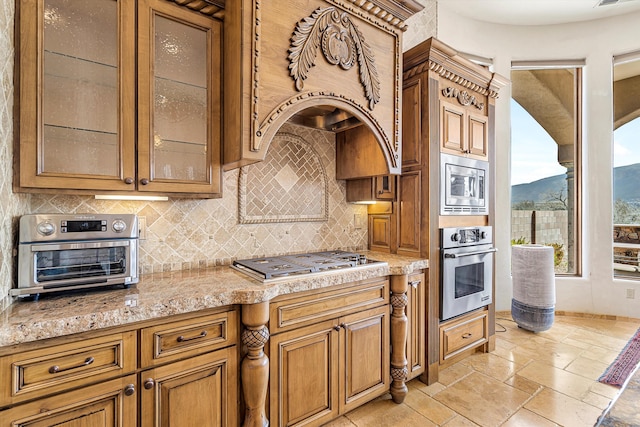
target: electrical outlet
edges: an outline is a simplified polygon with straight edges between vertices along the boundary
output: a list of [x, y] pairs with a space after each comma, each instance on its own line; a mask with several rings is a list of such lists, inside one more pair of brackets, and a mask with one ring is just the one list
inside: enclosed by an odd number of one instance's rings
[[363, 229], [365, 226], [365, 221], [364, 214], [358, 213], [356, 214], [354, 214], [354, 228], [357, 229]]
[[146, 238], [147, 225], [145, 216], [139, 216], [138, 218], [139, 238], [141, 240], [145, 240]]
[[629, 299], [635, 299], [635, 289], [629, 288], [630, 289], [626, 289], [626, 298]]

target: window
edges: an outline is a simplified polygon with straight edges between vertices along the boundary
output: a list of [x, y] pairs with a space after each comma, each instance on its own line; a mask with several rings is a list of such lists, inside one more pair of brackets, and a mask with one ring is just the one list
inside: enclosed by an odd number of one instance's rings
[[511, 74], [512, 88], [511, 127], [512, 243], [536, 243], [554, 246], [556, 274], [580, 275], [581, 271], [580, 255], [581, 193], [581, 142], [581, 64], [568, 65], [529, 63], [514, 63]]
[[640, 196], [638, 185], [640, 178], [640, 144], [638, 140], [640, 133], [640, 52], [624, 55], [614, 58], [613, 77], [613, 122], [614, 148], [613, 177], [613, 211], [614, 231], [613, 258], [614, 276], [636, 279], [640, 278], [639, 254], [640, 250]]

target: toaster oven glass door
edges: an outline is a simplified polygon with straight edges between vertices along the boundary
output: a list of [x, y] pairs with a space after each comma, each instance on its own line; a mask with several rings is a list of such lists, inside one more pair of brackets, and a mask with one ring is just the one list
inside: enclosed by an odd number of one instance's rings
[[113, 242], [91, 242], [37, 245], [32, 246], [34, 282], [42, 285], [58, 283], [66, 283], [64, 284], [104, 281], [115, 278], [125, 277], [129, 275], [132, 253], [130, 249], [132, 242], [128, 240]]

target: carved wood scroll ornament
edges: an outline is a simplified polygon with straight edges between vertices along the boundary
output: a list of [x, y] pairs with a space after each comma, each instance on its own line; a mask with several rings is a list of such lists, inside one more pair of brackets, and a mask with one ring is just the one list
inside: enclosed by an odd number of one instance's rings
[[478, 102], [476, 97], [471, 95], [466, 91], [461, 91], [455, 88], [451, 87], [447, 87], [442, 90], [443, 96], [450, 98], [456, 98], [461, 105], [467, 106], [472, 105], [478, 109], [482, 110], [484, 106], [484, 103]]
[[289, 50], [290, 74], [293, 78], [298, 92], [302, 90], [310, 68], [314, 66], [318, 47], [321, 46], [324, 55], [329, 64], [338, 65], [346, 71], [353, 66], [357, 59], [361, 84], [363, 85], [366, 97], [369, 101], [369, 109], [372, 110], [380, 98], [380, 84], [372, 51], [364, 39], [363, 35], [346, 12], [341, 13], [334, 7], [316, 9], [311, 15], [298, 23], [291, 39], [291, 46]]

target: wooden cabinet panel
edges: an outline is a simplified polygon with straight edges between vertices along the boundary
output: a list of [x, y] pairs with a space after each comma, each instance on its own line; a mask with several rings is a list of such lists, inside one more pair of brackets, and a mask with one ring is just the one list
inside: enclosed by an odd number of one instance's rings
[[402, 104], [402, 121], [403, 125], [402, 132], [403, 136], [402, 143], [402, 168], [421, 165], [422, 161], [421, 153], [422, 151], [422, 145], [421, 141], [422, 135], [422, 111], [421, 104], [422, 88], [420, 76], [404, 81]]
[[276, 335], [271, 337], [270, 348], [271, 359], [270, 394], [271, 417], [270, 424], [274, 426], [305, 425], [320, 425], [338, 416], [338, 397], [339, 329], [337, 320], [329, 320], [315, 325]]
[[270, 321], [269, 330], [273, 334], [296, 327], [306, 326], [337, 317], [348, 311], [363, 310], [383, 304], [388, 304], [389, 299], [388, 286], [388, 280], [385, 276], [347, 285], [337, 289], [315, 291], [288, 295], [274, 299], [270, 305]]
[[485, 158], [488, 156], [488, 117], [484, 116], [468, 114], [469, 141], [469, 153]]
[[343, 370], [339, 377], [341, 386], [340, 412], [345, 413], [383, 393], [388, 389], [390, 382], [389, 309], [387, 305], [378, 308], [340, 318], [341, 333], [345, 335], [342, 342], [340, 359], [344, 361]]
[[159, 367], [146, 370], [140, 373], [141, 398], [140, 421], [142, 427], [170, 426], [174, 427], [203, 426], [235, 426], [237, 422], [238, 401], [237, 396], [237, 361], [236, 346], [227, 348]]
[[421, 196], [422, 186], [422, 172], [419, 170], [405, 173], [399, 177], [398, 194], [398, 225], [397, 252], [399, 254], [419, 256], [420, 252], [420, 238], [421, 222], [422, 200]]
[[395, 201], [396, 175], [384, 175], [370, 178], [350, 179], [346, 180], [346, 202], [352, 202], [381, 201]]
[[3, 380], [0, 386], [0, 407], [60, 392], [68, 389], [98, 382], [117, 377], [136, 370], [136, 332], [126, 332], [49, 347], [5, 356], [0, 359], [0, 370]]
[[369, 215], [369, 248], [372, 250], [390, 252], [391, 248], [391, 215]]
[[478, 346], [488, 341], [488, 312], [484, 310], [470, 313], [445, 323], [440, 326], [440, 353], [441, 363], [467, 350]]
[[118, 427], [128, 427], [137, 425], [137, 396], [135, 386], [136, 378], [133, 374], [125, 377], [107, 381], [100, 384], [45, 398], [4, 410], [0, 414], [0, 427]]
[[408, 278], [409, 285], [407, 294], [408, 300], [407, 310], [408, 323], [407, 356], [408, 380], [416, 377], [424, 372], [426, 364], [425, 360], [426, 356], [426, 313], [427, 309], [426, 302], [427, 288], [426, 277], [424, 272], [412, 274]]
[[448, 103], [443, 102], [441, 103], [442, 125], [442, 147], [451, 150], [458, 154], [466, 152], [465, 124], [464, 109], [455, 106]]
[[174, 322], [141, 329], [141, 367], [147, 367], [165, 363], [231, 345], [237, 342], [239, 325], [238, 311], [237, 310]]

